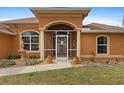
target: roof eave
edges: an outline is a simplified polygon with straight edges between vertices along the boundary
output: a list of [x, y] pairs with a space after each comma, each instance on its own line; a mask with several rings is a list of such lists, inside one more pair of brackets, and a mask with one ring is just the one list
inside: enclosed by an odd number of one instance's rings
[[118, 31], [112, 30], [83, 30], [83, 28], [81, 33], [124, 33], [124, 31], [122, 30]]
[[[65, 9], [61, 8], [38, 8], [40, 9], [36, 8], [30, 8], [30, 9], [35, 16], [37, 17], [39, 14], [40, 12], [40, 14], [43, 13], [78, 13], [84, 15], [85, 15], [85, 18], [87, 16], [91, 9], [92, 8], [84, 8], [80, 9], [76, 8], [78, 9], [74, 8], [63, 8]], [[63, 9], [63, 10], [62, 11], [62, 9]], [[73, 9], [74, 9], [74, 10], [73, 11]]]
[[13, 36], [17, 34], [15, 33], [14, 33], [7, 31], [0, 29], [0, 33], [9, 35], [13, 35]]
[[29, 24], [39, 24], [37, 23], [17, 23], [13, 22], [15, 23], [11, 22], [0, 22], [3, 24], [13, 24], [17, 25], [26, 24], [24, 25]]

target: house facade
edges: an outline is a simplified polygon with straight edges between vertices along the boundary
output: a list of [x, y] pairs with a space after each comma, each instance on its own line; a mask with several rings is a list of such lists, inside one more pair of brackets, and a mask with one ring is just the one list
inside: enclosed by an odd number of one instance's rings
[[53, 56], [55, 60], [68, 60], [73, 58], [74, 57], [85, 58], [90, 57], [94, 54], [96, 58], [124, 58], [124, 29], [120, 27], [118, 27], [107, 25], [95, 23], [90, 24], [86, 25], [83, 25], [83, 21], [90, 11], [92, 9], [86, 8], [30, 8], [32, 12], [36, 17], [34, 18], [29, 18], [21, 19], [6, 21], [1, 22], [0, 27], [0, 59], [6, 58], [7, 56], [14, 55], [19, 55], [18, 51], [20, 48], [22, 42], [24, 45], [24, 49], [28, 51], [29, 56], [34, 56], [38, 57], [42, 60], [43, 60], [49, 55]]

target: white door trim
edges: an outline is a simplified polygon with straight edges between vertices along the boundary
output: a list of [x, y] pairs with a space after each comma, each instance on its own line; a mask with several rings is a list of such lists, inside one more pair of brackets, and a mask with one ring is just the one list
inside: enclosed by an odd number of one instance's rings
[[[56, 35], [56, 60], [68, 60], [68, 35]], [[67, 57], [60, 57], [62, 58], [59, 57], [58, 59], [57, 52], [58, 52], [57, 49], [58, 46], [57, 41], [58, 37], [66, 37], [67, 39]]]

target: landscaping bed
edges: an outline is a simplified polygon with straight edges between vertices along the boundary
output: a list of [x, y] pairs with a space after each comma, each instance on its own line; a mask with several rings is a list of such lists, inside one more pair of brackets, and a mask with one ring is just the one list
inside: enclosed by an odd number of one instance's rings
[[46, 57], [44, 61], [41, 61], [40, 58], [33, 56], [29, 57], [31, 58], [26, 58], [22, 60], [20, 56], [10, 56], [6, 59], [1, 60], [0, 63], [0, 68], [3, 68], [17, 66], [27, 66], [41, 64], [53, 64], [54, 62], [53, 61], [53, 57], [49, 55], [49, 56]]
[[33, 58], [22, 60], [21, 60], [19, 56], [11, 56], [6, 59], [1, 60], [0, 63], [0, 68], [3, 68], [17, 66], [22, 66], [35, 65], [42, 63], [42, 61], [41, 61], [37, 58], [31, 57]]

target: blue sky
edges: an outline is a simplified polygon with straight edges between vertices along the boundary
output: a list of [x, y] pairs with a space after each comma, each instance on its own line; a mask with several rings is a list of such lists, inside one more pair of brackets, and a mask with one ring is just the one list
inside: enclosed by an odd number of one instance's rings
[[[124, 13], [124, 7], [115, 7], [117, 8], [113, 7], [114, 8], [110, 7], [112, 8], [99, 7], [101, 8], [97, 7], [93, 7], [90, 12], [88, 16], [87, 16], [83, 22], [84, 24], [88, 24], [94, 22], [106, 24], [113, 25], [118, 26], [116, 25], [122, 26], [122, 20]], [[0, 10], [0, 21], [9, 20], [18, 19], [23, 18], [34, 17], [34, 16], [29, 9], [30, 8], [20, 7], [1, 7]]]
[[95, 22], [100, 23], [113, 25], [118, 26], [116, 25], [122, 26], [122, 21], [124, 13], [124, 7], [120, 7], [122, 8], [118, 7], [114, 8], [116, 7], [111, 8], [113, 7], [109, 8], [111, 7], [107, 8], [102, 7], [100, 8], [95, 7], [93, 8], [92, 8], [88, 16], [88, 17], [85, 18], [84, 23], [90, 23]]

